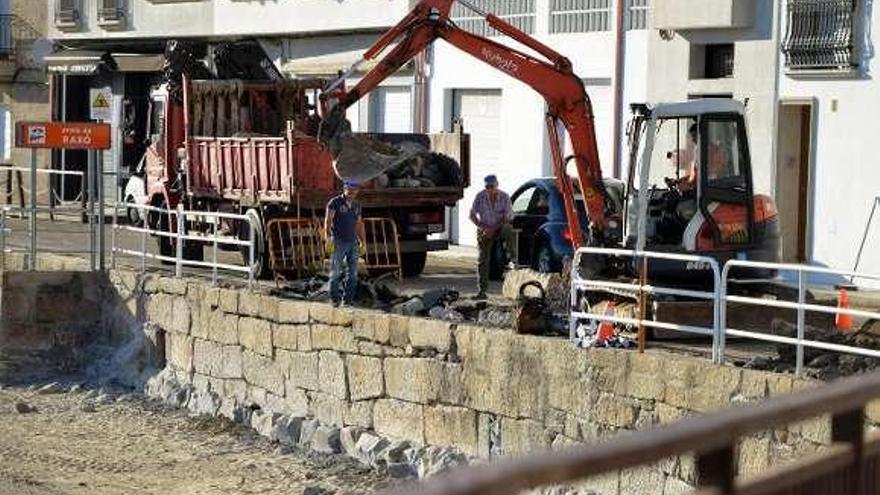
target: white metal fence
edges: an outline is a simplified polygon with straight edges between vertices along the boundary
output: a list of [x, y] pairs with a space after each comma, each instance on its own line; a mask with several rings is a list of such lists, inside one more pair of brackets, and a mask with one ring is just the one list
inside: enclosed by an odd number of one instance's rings
[[[247, 275], [248, 285], [252, 287], [258, 270], [258, 247], [255, 241], [257, 226], [251, 216], [219, 212], [187, 211], [180, 204], [175, 210], [139, 204], [122, 202], [115, 205], [114, 210], [111, 240], [111, 266], [116, 266], [117, 256], [126, 256], [140, 259], [141, 270], [145, 271], [147, 267], [147, 260], [154, 260], [174, 266], [175, 276], [182, 276], [184, 267], [193, 267], [210, 269], [213, 284], [217, 282], [220, 271], [238, 273]], [[156, 227], [150, 227], [151, 221], [144, 221], [139, 225], [121, 224], [116, 220], [130, 208], [137, 209], [143, 219], [157, 215], [167, 218], [165, 224], [171, 228], [162, 228], [162, 222], [157, 222]], [[239, 264], [218, 259], [223, 246], [230, 246], [234, 249], [246, 248], [248, 255], [246, 260]], [[225, 231], [222, 226], [224, 221], [232, 222], [236, 224], [244, 222], [248, 227], [248, 235], [246, 239], [242, 239]], [[210, 259], [195, 259], [185, 256], [185, 243], [195, 243], [203, 253], [205, 249], [210, 250]], [[174, 253], [170, 255], [155, 251], [152, 246], [157, 243], [152, 237], [169, 239]], [[118, 232], [131, 232], [139, 235], [139, 246], [124, 246]], [[192, 229], [193, 225], [201, 225], [204, 229]]]
[[[726, 342], [729, 337], [754, 340], [794, 346], [796, 350], [795, 372], [799, 377], [804, 372], [804, 348], [810, 348], [880, 359], [880, 350], [871, 349], [816, 340], [806, 339], [806, 314], [811, 312], [833, 315], [841, 315], [870, 320], [880, 320], [880, 311], [867, 311], [807, 302], [808, 288], [826, 287], [827, 284], [811, 283], [809, 275], [835, 276], [842, 280], [856, 279], [880, 281], [880, 275], [804, 265], [730, 260], [721, 269], [715, 259], [701, 256], [604, 248], [580, 248], [575, 255], [572, 271], [570, 332], [572, 340], [576, 340], [575, 332], [582, 321], [595, 322], [606, 321], [624, 325], [641, 326], [671, 331], [700, 334], [712, 337], [712, 358], [717, 363], [722, 362], [725, 356]], [[630, 296], [666, 295], [713, 302], [713, 326], [705, 327], [660, 321], [647, 317], [643, 309], [637, 318], [628, 318], [591, 312], [584, 302], [588, 291], [628, 292]], [[623, 257], [634, 260], [641, 274], [646, 273], [648, 260], [664, 260], [683, 263], [697, 263], [712, 271], [713, 289], [703, 291], [654, 286], [645, 275], [634, 281], [587, 279], [580, 276], [578, 267], [583, 256]], [[797, 301], [791, 301], [730, 294], [731, 274], [736, 268], [769, 271], [780, 273], [790, 272], [797, 276]], [[729, 303], [763, 308], [791, 310], [796, 312], [796, 336], [792, 337], [728, 327]]]
[[[589, 247], [583, 247], [576, 252], [574, 259], [571, 278], [572, 282], [571, 295], [572, 312], [570, 320], [570, 338], [575, 341], [577, 328], [580, 320], [599, 321], [606, 321], [619, 324], [698, 334], [713, 337], [713, 360], [720, 363], [720, 355], [715, 353], [720, 349], [719, 342], [721, 338], [719, 327], [721, 299], [721, 272], [718, 262], [714, 258], [694, 255]], [[591, 290], [603, 290], [615, 292], [627, 292], [638, 295], [640, 301], [645, 297], [652, 295], [660, 295], [691, 298], [702, 300], [711, 301], [713, 306], [713, 327], [704, 327], [647, 319], [643, 313], [637, 318], [622, 317], [595, 313], [590, 310], [585, 293]], [[688, 290], [681, 288], [658, 286], [647, 283], [648, 260], [664, 260], [672, 262], [712, 270], [713, 291]], [[642, 276], [635, 282], [584, 279], [579, 270], [583, 256], [595, 256], [629, 258], [638, 265], [638, 270]]]

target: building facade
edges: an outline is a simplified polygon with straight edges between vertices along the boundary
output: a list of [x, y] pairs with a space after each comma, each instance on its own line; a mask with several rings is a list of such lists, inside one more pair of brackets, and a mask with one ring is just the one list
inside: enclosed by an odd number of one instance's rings
[[[0, 0], [0, 163], [24, 167], [30, 166], [31, 152], [14, 148], [14, 122], [29, 120], [46, 120], [49, 116], [49, 91], [42, 58], [51, 48], [46, 40], [47, 10], [42, 3], [35, 4], [27, 0]], [[46, 166], [48, 154], [37, 151], [39, 167]], [[2, 180], [8, 182], [11, 178], [4, 173]], [[39, 190], [45, 190], [44, 184], [40, 184]], [[20, 201], [17, 197], [11, 201]]]

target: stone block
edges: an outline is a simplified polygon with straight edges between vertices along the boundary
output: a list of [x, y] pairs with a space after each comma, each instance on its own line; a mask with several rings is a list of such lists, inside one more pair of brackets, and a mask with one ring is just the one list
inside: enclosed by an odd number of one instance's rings
[[243, 354], [243, 373], [245, 381], [249, 384], [255, 385], [281, 397], [285, 396], [285, 376], [284, 372], [278, 364], [271, 359], [246, 350]]
[[357, 353], [358, 349], [354, 334], [351, 328], [321, 324], [313, 324], [311, 327], [311, 343], [313, 348], [317, 350], [332, 350], [349, 353]]
[[442, 376], [439, 399], [441, 403], [452, 405], [464, 405], [467, 400], [464, 394], [465, 390], [463, 378], [463, 365], [456, 363], [442, 363]]
[[386, 358], [384, 362], [385, 386], [389, 397], [420, 403], [431, 403], [439, 400], [443, 376], [443, 370], [442, 363], [433, 359], [425, 358]]
[[284, 398], [284, 402], [286, 409], [291, 416], [303, 417], [308, 416], [310, 409], [310, 405], [309, 398], [305, 390], [298, 388], [290, 388], [289, 385], [286, 389], [286, 394]]
[[160, 291], [167, 294], [180, 295], [186, 295], [187, 291], [187, 280], [183, 278], [169, 277], [161, 277], [158, 282]]
[[168, 330], [174, 332], [187, 334], [190, 330], [191, 318], [190, 307], [186, 299], [180, 296], [173, 296], [172, 313], [170, 316]]
[[276, 420], [274, 427], [274, 435], [281, 444], [290, 446], [295, 445], [299, 442], [303, 421], [305, 420], [301, 417], [282, 416]]
[[469, 455], [474, 456], [479, 454], [477, 422], [477, 411], [459, 407], [441, 406], [433, 407], [427, 406], [424, 410], [425, 441], [430, 445], [436, 445], [456, 448]]
[[737, 464], [739, 469], [738, 476], [746, 478], [751, 478], [766, 471], [770, 466], [771, 459], [770, 454], [770, 436], [749, 437], [742, 439], [737, 449], [739, 455], [739, 459]]
[[200, 293], [201, 301], [203, 305], [210, 309], [214, 309], [219, 306], [220, 288], [216, 287], [207, 287], [200, 281], [195, 282], [189, 282], [187, 296], [189, 297], [196, 292]]
[[601, 394], [594, 408], [594, 420], [602, 424], [614, 427], [630, 429], [634, 427], [637, 415], [635, 407], [625, 398], [609, 394]]
[[394, 399], [381, 399], [376, 401], [374, 408], [373, 422], [374, 428], [379, 434], [397, 439], [408, 440], [424, 444], [424, 413], [421, 405]]
[[318, 375], [319, 379], [318, 384], [320, 390], [341, 400], [348, 400], [348, 389], [345, 368], [345, 363], [341, 355], [336, 352], [330, 351], [320, 351], [319, 356]]
[[245, 400], [247, 397], [247, 383], [242, 379], [227, 379], [223, 380], [224, 384], [223, 390], [225, 395], [233, 398], [240, 402]]
[[238, 346], [226, 346], [195, 338], [194, 342], [193, 355], [194, 369], [198, 373], [217, 378], [232, 379], [238, 379], [243, 378], [242, 363], [242, 349]]
[[[547, 407], [547, 394], [542, 392], [549, 390], [549, 380], [545, 371], [546, 361], [557, 358], [544, 352], [546, 339], [516, 335], [510, 332], [488, 329], [461, 324], [454, 333], [463, 368], [464, 395], [467, 401], [466, 406], [473, 409], [511, 417], [542, 418]], [[390, 389], [386, 375], [386, 388]]]
[[726, 366], [716, 366], [709, 363], [699, 363], [701, 368], [695, 377], [695, 385], [690, 391], [688, 403], [689, 409], [699, 412], [706, 412], [721, 409], [729, 406], [732, 398], [740, 387], [742, 376], [742, 369]]
[[278, 322], [286, 324], [305, 324], [309, 323], [309, 310], [310, 306], [308, 303], [297, 301], [282, 300], [278, 302]]
[[380, 344], [387, 344], [390, 340], [391, 315], [370, 311], [359, 311], [354, 314], [352, 327], [356, 339], [374, 342]]
[[319, 357], [318, 353], [312, 352], [307, 353], [301, 352], [289, 352], [288, 360], [289, 362], [289, 385], [296, 387], [314, 391], [319, 389]]
[[181, 334], [171, 333], [168, 336], [168, 345], [167, 362], [172, 366], [189, 374], [194, 371], [193, 360], [193, 349], [194, 341], [193, 337]]
[[409, 327], [409, 341], [412, 346], [417, 349], [434, 349], [442, 353], [448, 352], [451, 348], [453, 335], [451, 323], [439, 320], [421, 319], [411, 319]]
[[[272, 326], [273, 337], [272, 338], [274, 347], [293, 351], [298, 350], [310, 350], [310, 347], [305, 349], [299, 349], [299, 341], [311, 339], [308, 335], [310, 331], [309, 325], [303, 324], [296, 325], [284, 324], [277, 324]], [[305, 333], [305, 337], [301, 336]]]
[[763, 399], [768, 395], [767, 376], [767, 372], [746, 369], [742, 371], [742, 382], [740, 390], [736, 397], [743, 400], [756, 400]]
[[353, 313], [350, 309], [340, 308], [335, 308], [331, 305], [326, 303], [311, 303], [309, 310], [310, 312], [310, 320], [314, 323], [320, 323], [328, 325], [348, 327], [352, 326], [353, 320]]
[[624, 494], [643, 495], [656, 494], [664, 485], [666, 480], [666, 476], [654, 466], [647, 465], [636, 468], [623, 470], [620, 475], [619, 493]]
[[767, 383], [769, 395], [771, 397], [792, 394], [794, 379], [791, 377], [779, 374], [769, 374], [767, 377]]
[[[166, 294], [155, 293], [146, 299], [146, 321], [153, 323], [168, 331], [171, 331], [171, 317], [173, 313], [174, 297]], [[24, 308], [24, 305], [15, 305], [10, 307]]]
[[377, 358], [358, 356], [350, 356], [347, 363], [348, 377], [348, 383], [351, 399], [354, 401], [382, 397], [384, 394], [384, 378], [382, 361]]
[[684, 417], [688, 414], [684, 409], [680, 409], [663, 403], [657, 403], [655, 406], [655, 412], [657, 416], [657, 420], [664, 425], [676, 422]]
[[374, 401], [358, 401], [350, 403], [348, 408], [344, 416], [344, 424], [370, 429], [373, 427], [373, 417]]
[[207, 339], [219, 343], [229, 345], [239, 345], [239, 335], [238, 330], [239, 316], [232, 314], [226, 314], [220, 311], [211, 311], [207, 327]]
[[261, 295], [252, 291], [240, 291], [238, 298], [238, 313], [243, 316], [262, 317], [260, 313], [260, 307]]
[[218, 303], [218, 307], [223, 311], [227, 313], [238, 313], [239, 299], [239, 291], [231, 289], [220, 289]]
[[405, 348], [410, 344], [409, 339], [409, 330], [412, 318], [404, 316], [394, 315], [389, 315], [389, 335], [388, 342], [392, 347]]
[[340, 427], [344, 426], [345, 414], [348, 408], [346, 401], [324, 393], [313, 393], [310, 397], [310, 406], [312, 414], [319, 421], [323, 424]]
[[241, 345], [246, 349], [269, 357], [273, 356], [272, 333], [271, 323], [266, 320], [242, 317], [239, 320], [238, 328]]
[[312, 437], [311, 442], [311, 449], [319, 453], [328, 454], [337, 454], [342, 452], [342, 448], [339, 428], [333, 428], [325, 426], [319, 426]]
[[507, 418], [501, 418], [501, 449], [504, 455], [515, 455], [533, 452], [548, 450], [551, 444], [552, 439], [546, 434], [542, 424], [540, 422], [526, 419], [522, 420]]
[[357, 452], [356, 446], [360, 436], [364, 433], [365, 429], [355, 426], [345, 426], [340, 431], [340, 442], [343, 452], [344, 452], [351, 457], [355, 457]]
[[366, 341], [358, 341], [358, 354], [367, 356], [380, 357], [385, 356], [385, 352], [383, 346], [374, 342]]
[[578, 349], [564, 341], [545, 343], [545, 353], [553, 358], [547, 360], [542, 368], [547, 374], [548, 386], [546, 390], [549, 407], [579, 415], [587, 415], [596, 395], [596, 388], [588, 373], [588, 356], [582, 349]]

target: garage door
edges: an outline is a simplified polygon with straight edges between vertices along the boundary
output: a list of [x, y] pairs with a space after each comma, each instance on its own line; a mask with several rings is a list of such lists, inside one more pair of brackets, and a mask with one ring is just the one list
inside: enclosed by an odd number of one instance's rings
[[404, 86], [388, 86], [377, 88], [372, 94], [371, 106], [374, 110], [371, 128], [371, 132], [396, 133], [412, 133], [412, 104], [410, 87]]
[[501, 90], [454, 90], [453, 117], [462, 120], [465, 132], [471, 135], [471, 178], [472, 186], [465, 191], [465, 196], [457, 210], [457, 222], [453, 221], [452, 232], [452, 240], [460, 244], [472, 246], [476, 245], [476, 232], [468, 217], [474, 197], [482, 188], [482, 177], [495, 172], [503, 182], [503, 168], [501, 161]]

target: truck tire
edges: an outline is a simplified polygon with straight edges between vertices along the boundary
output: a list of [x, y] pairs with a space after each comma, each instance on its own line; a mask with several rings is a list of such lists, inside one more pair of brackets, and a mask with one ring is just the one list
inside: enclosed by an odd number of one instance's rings
[[[269, 268], [268, 252], [263, 222], [260, 213], [255, 209], [248, 209], [244, 214], [251, 218], [255, 226], [254, 233], [256, 238], [255, 267], [255, 277], [259, 279], [268, 279], [271, 275]], [[240, 240], [245, 240], [249, 239], [249, 224], [246, 222], [240, 222], [238, 236]], [[244, 266], [249, 265], [249, 258], [250, 254], [248, 246], [241, 246], [240, 250]]]
[[404, 277], [414, 277], [418, 276], [423, 272], [426, 265], [427, 252], [418, 252], [414, 253], [405, 253], [401, 254], [401, 268]]

